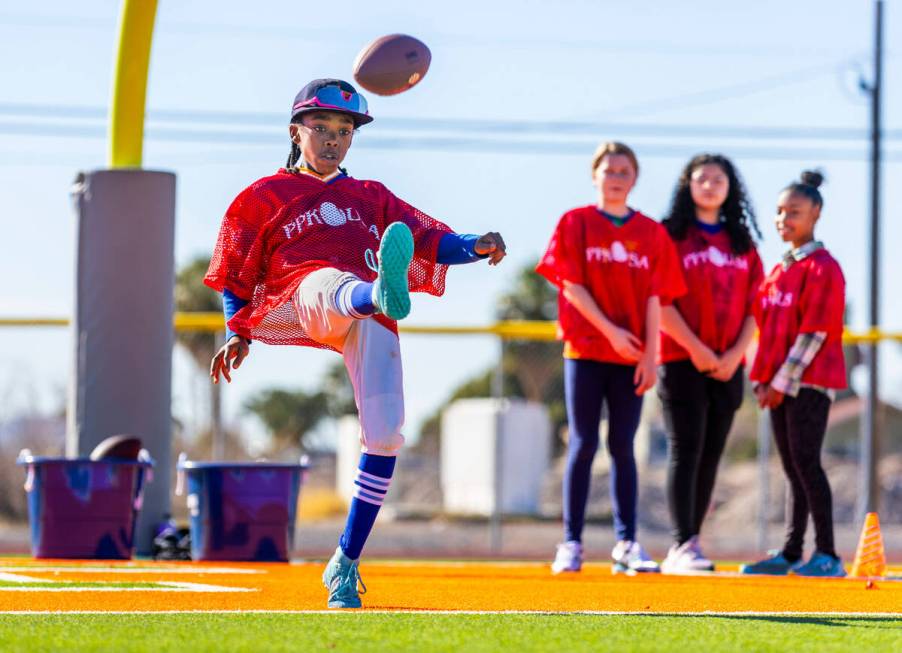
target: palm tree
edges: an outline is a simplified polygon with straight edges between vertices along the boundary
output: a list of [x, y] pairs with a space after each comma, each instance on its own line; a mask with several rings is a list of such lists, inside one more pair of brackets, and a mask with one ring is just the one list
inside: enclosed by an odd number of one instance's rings
[[258, 417], [268, 430], [273, 440], [274, 448], [283, 448], [287, 446], [298, 446], [304, 450], [306, 439], [323, 418], [329, 415], [328, 399], [324, 392], [309, 393], [272, 388], [260, 392], [245, 403], [245, 409]]
[[[515, 376], [526, 400], [538, 402], [549, 402], [554, 400], [554, 394], [562, 389], [562, 371], [561, 346], [557, 343], [538, 341], [523, 340], [506, 342], [504, 349], [504, 371]], [[538, 320], [545, 321], [557, 319], [557, 290], [534, 271], [535, 265], [531, 263], [521, 269], [513, 288], [499, 299], [496, 314], [499, 320]]]

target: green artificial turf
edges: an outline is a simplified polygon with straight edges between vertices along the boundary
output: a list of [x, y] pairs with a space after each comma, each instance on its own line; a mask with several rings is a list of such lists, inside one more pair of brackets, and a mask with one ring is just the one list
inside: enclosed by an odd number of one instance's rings
[[763, 651], [902, 650], [902, 620], [886, 617], [774, 616], [688, 616], [505, 615], [387, 614], [348, 613], [335, 615], [287, 614], [0, 615], [0, 651], [64, 651], [212, 651], [420, 651], [551, 651], [568, 653], [578, 651]]

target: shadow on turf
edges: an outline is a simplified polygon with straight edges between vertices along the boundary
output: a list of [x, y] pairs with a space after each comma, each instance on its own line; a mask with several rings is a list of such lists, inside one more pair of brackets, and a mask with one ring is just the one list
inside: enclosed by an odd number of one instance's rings
[[705, 615], [705, 618], [711, 618], [742, 621], [762, 621], [786, 624], [797, 624], [816, 625], [832, 627], [857, 627], [899, 629], [902, 625], [902, 618], [867, 616], [808, 616], [804, 615], [796, 616], [756, 615]]

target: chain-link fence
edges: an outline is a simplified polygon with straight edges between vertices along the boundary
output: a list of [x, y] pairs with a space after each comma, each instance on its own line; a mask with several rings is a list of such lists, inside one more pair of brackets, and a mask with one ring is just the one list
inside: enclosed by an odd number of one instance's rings
[[[402, 456], [372, 548], [384, 554], [546, 556], [560, 536], [561, 490], [567, 435], [561, 344], [554, 340], [554, 324], [547, 322], [505, 322], [486, 327], [407, 327], [402, 329], [406, 389], [413, 419], [407, 423], [409, 445]], [[269, 429], [270, 445], [255, 448], [234, 421], [221, 419], [223, 412], [235, 414], [228, 397], [210, 393], [198, 367], [199, 411], [210, 415], [176, 420], [173, 452], [187, 451], [193, 459], [251, 459], [263, 455], [284, 459], [296, 457], [304, 445], [314, 465], [302, 494], [298, 543], [300, 553], [317, 554], [332, 548], [346, 507], [346, 492], [341, 486], [342, 466], [356, 465], [355, 426], [338, 417], [352, 411], [352, 397], [340, 367], [325, 367], [317, 390], [304, 390], [304, 403], [288, 389], [259, 400], [257, 417]], [[710, 511], [703, 531], [708, 547], [724, 556], [779, 544], [784, 507], [784, 479], [764, 418], [747, 387], [724, 453]], [[866, 399], [848, 390], [832, 406], [823, 460], [834, 492], [834, 511], [840, 548], [854, 546], [862, 510], [860, 502], [865, 473], [860, 464], [862, 422], [866, 419]], [[21, 471], [14, 467], [15, 454], [25, 446], [38, 454], [62, 454], [65, 423], [62, 403], [54, 409], [14, 410], [9, 402], [0, 419], [0, 519], [21, 523], [26, 515]], [[648, 392], [635, 445], [640, 480], [639, 531], [657, 550], [668, 545], [670, 524], [666, 494], [668, 443], [657, 392]], [[902, 411], [891, 404], [879, 404], [883, 435], [879, 456], [882, 522], [889, 530], [902, 524]], [[588, 538], [612, 542], [608, 457], [601, 446], [594, 463], [588, 511]], [[448, 467], [448, 443], [474, 436], [475, 427], [497, 436], [504, 428], [500, 421], [487, 422], [512, 407], [538, 407], [515, 424], [516, 432], [496, 449], [490, 437], [456, 458], [459, 469]], [[27, 342], [52, 341], [62, 365], [68, 365], [68, 340], [59, 329], [38, 332], [33, 326], [63, 327], [65, 320], [8, 320], [0, 324], [14, 329], [13, 335], [28, 333]], [[219, 314], [179, 314], [175, 327], [190, 333], [217, 333], [223, 325]], [[475, 503], [449, 499], [449, 478], [457, 473], [466, 491], [490, 493]], [[283, 421], [263, 419], [266, 411], [320, 412], [318, 421], [288, 415]], [[472, 416], [460, 421], [446, 419], [449, 407], [470, 401]], [[474, 472], [492, 458], [490, 488], [480, 490]], [[511, 509], [505, 508], [505, 486], [497, 478], [509, 478], [519, 494]], [[462, 353], [477, 351], [476, 362], [458, 366]], [[184, 516], [183, 498], [173, 498], [176, 517]], [[851, 348], [868, 337], [849, 335], [846, 342]], [[0, 389], [15, 386], [16, 378], [0, 379]], [[853, 367], [858, 359], [852, 349], [846, 353]], [[334, 447], [340, 437], [352, 444], [348, 447]], [[439, 351], [426, 360], [420, 350]], [[890, 550], [900, 538], [886, 537]], [[880, 348], [898, 346], [887, 338]], [[479, 401], [488, 402], [482, 414]], [[174, 398], [185, 406], [185, 397]]]

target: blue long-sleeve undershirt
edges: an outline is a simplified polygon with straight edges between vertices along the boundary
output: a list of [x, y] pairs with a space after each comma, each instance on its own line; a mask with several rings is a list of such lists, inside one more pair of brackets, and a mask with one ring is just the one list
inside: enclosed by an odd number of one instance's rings
[[[456, 265], [470, 263], [487, 257], [475, 253], [475, 244], [480, 236], [472, 234], [463, 234], [449, 233], [444, 235], [440, 241], [437, 254], [437, 262], [446, 265]], [[233, 336], [237, 335], [228, 326], [229, 319], [250, 302], [239, 297], [229, 290], [223, 289], [223, 309], [226, 325], [226, 343]]]
[[237, 335], [228, 326], [229, 320], [240, 310], [250, 302], [239, 297], [227, 289], [224, 289], [222, 294], [223, 296], [223, 309], [226, 325], [226, 343], [233, 336]]
[[475, 245], [480, 236], [472, 234], [464, 234], [448, 233], [443, 236], [439, 244], [437, 256], [437, 262], [446, 265], [453, 265], [470, 263], [484, 258], [487, 256], [481, 256], [475, 253]]

